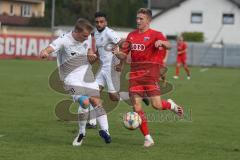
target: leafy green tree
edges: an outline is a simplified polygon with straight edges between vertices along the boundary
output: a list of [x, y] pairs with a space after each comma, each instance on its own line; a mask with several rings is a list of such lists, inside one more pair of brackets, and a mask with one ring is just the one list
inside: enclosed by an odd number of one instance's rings
[[[80, 17], [90, 20], [93, 24], [94, 20], [94, 13], [96, 12], [97, 4], [97, 0], [55, 0], [55, 26], [62, 25], [72, 25], [75, 23], [76, 19]], [[146, 7], [146, 3], [142, 0], [101, 0], [100, 10], [106, 12], [108, 16], [108, 21], [111, 26], [124, 27], [130, 27], [135, 28], [135, 23], [136, 11], [141, 7]], [[29, 26], [34, 26], [51, 27], [51, 16], [52, 0], [45, 0], [45, 18], [31, 18]]]

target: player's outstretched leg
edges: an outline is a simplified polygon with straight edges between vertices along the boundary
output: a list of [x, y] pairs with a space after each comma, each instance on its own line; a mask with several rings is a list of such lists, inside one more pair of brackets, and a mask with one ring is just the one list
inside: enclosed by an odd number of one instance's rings
[[190, 72], [190, 71], [186, 63], [185, 62], [183, 66], [185, 71], [187, 75], [187, 79], [190, 80], [191, 79]]
[[[83, 141], [84, 136], [85, 138], [86, 132], [86, 125], [89, 112], [87, 106], [89, 106], [89, 100], [85, 97], [81, 97], [83, 96], [79, 97], [79, 104], [83, 104], [79, 106], [78, 112], [78, 116], [79, 122], [78, 120], [79, 126], [79, 131], [78, 135], [74, 140], [72, 144], [74, 146], [81, 146]], [[81, 103], [81, 101], [82, 100], [85, 102]]]
[[142, 122], [140, 126], [140, 129], [142, 133], [144, 136], [144, 147], [149, 147], [155, 144], [154, 143], [154, 142], [149, 132], [147, 121], [147, 119], [145, 115], [144, 111], [140, 110], [142, 111], [135, 111], [138, 113], [142, 120]]
[[93, 105], [94, 107], [95, 105], [95, 109], [96, 117], [98, 118], [96, 118], [101, 130], [99, 131], [99, 135], [104, 139], [105, 143], [111, 143], [111, 137], [109, 132], [109, 128], [107, 116], [106, 112], [102, 105], [100, 101], [100, 98], [98, 97], [91, 97], [90, 99]]
[[169, 102], [171, 105], [171, 110], [175, 113], [181, 118], [183, 118], [184, 114], [184, 112], [183, 107], [177, 105], [172, 99], [168, 99], [167, 102]]
[[90, 103], [89, 112], [89, 116], [88, 121], [86, 125], [86, 128], [89, 129], [96, 129], [97, 128], [96, 115], [95, 111], [92, 105]]
[[166, 100], [162, 99], [158, 96], [154, 96], [156, 97], [150, 97], [152, 105], [154, 108], [162, 110], [170, 110], [177, 114], [180, 118], [182, 118], [184, 113], [183, 110], [183, 108], [182, 107], [177, 105], [174, 101], [170, 99]]
[[111, 141], [111, 137], [109, 131], [109, 127], [108, 122], [107, 115], [103, 107], [101, 106], [99, 107], [97, 107], [97, 122], [99, 123], [101, 130], [99, 131], [99, 135], [104, 139], [105, 143], [111, 143], [112, 139]]
[[173, 76], [174, 79], [178, 79], [179, 77], [180, 68], [181, 64], [179, 63], [177, 63], [176, 67], [175, 76]]

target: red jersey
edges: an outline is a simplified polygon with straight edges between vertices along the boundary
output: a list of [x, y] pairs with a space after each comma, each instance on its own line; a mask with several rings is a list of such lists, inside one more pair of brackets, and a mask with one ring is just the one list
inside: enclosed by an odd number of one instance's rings
[[131, 44], [130, 45], [129, 50], [128, 49], [127, 53], [131, 52], [131, 67], [130, 82], [133, 81], [140, 81], [146, 83], [151, 82], [158, 82], [159, 76], [160, 71], [159, 70], [160, 61], [165, 53], [166, 49], [162, 47], [156, 48], [154, 43], [158, 40], [168, 41], [166, 39], [161, 32], [156, 31], [151, 29], [148, 29], [147, 31], [143, 33], [139, 33], [139, 30], [136, 30], [130, 33], [129, 34], [126, 41]]
[[179, 56], [184, 55], [185, 57], [186, 53], [187, 45], [183, 40], [182, 42], [178, 42], [177, 44], [177, 48], [178, 52], [185, 51], [180, 54], [177, 55]]

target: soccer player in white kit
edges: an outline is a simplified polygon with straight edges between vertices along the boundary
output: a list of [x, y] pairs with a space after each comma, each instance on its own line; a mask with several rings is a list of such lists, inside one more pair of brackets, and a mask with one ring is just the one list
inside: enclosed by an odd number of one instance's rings
[[[95, 15], [95, 23], [96, 27], [94, 31], [94, 36], [97, 53], [99, 59], [101, 64], [101, 67], [96, 77], [96, 80], [99, 86], [101, 92], [105, 87], [107, 87], [107, 91], [109, 94], [109, 96], [112, 101], [119, 101], [120, 95], [119, 97], [120, 83], [120, 75], [123, 65], [123, 61], [120, 61], [116, 56], [112, 54], [111, 47], [117, 46], [121, 39], [114, 30], [110, 29], [107, 25], [107, 17], [105, 13], [101, 12], [96, 12]], [[88, 122], [87, 126], [90, 128], [96, 125], [96, 120], [92, 119]], [[109, 47], [110, 49], [107, 48]]]
[[[95, 109], [96, 118], [100, 126], [101, 130], [99, 131], [99, 135], [104, 139], [106, 143], [110, 143], [111, 141], [108, 124], [107, 115], [101, 103], [99, 92], [99, 86], [95, 81], [89, 61], [97, 58], [92, 49], [92, 41], [90, 33], [92, 32], [93, 28], [91, 24], [87, 20], [83, 19], [78, 19], [72, 31], [60, 37], [55, 40], [47, 47], [40, 52], [40, 58], [47, 58], [51, 52], [57, 52], [57, 59], [59, 72], [61, 80], [64, 81], [64, 85], [65, 89], [69, 91], [73, 98], [75, 102], [80, 102], [82, 96], [89, 96], [89, 101]], [[72, 144], [74, 146], [79, 146], [81, 145], [86, 134], [86, 125], [88, 117], [89, 112], [88, 108], [80, 105], [78, 110], [79, 120], [79, 134], [74, 140]]]
[[97, 83], [99, 84], [100, 90], [107, 86], [108, 91], [110, 99], [113, 101], [118, 101], [119, 97], [118, 93], [120, 88], [120, 73], [122, 65], [123, 62], [118, 59], [115, 55], [113, 55], [111, 50], [107, 50], [107, 48], [108, 44], [110, 47], [116, 45], [120, 42], [121, 38], [118, 36], [116, 32], [108, 27], [107, 28], [107, 23], [106, 14], [102, 12], [96, 12], [95, 15], [95, 20], [96, 28], [94, 31], [94, 36], [96, 43], [96, 47], [99, 59], [100, 59], [101, 64], [101, 68], [98, 73], [96, 79]]

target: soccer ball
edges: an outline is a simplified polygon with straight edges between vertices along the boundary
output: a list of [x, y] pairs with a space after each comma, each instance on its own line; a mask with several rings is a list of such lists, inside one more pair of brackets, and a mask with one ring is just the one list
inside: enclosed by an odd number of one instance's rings
[[137, 114], [139, 113], [133, 112], [129, 112], [125, 114], [124, 114], [123, 118], [123, 122], [125, 127], [130, 130], [133, 130], [137, 128], [141, 125], [142, 121], [141, 117]]

